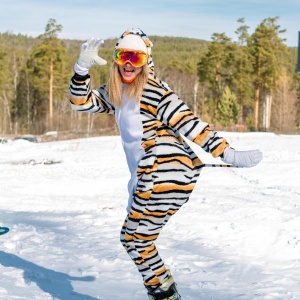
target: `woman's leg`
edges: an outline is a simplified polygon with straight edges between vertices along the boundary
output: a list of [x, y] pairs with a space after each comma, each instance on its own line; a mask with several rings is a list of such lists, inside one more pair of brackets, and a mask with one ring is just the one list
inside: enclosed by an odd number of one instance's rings
[[[169, 275], [165, 266], [156, 248], [155, 242], [164, 226], [172, 216], [180, 209], [183, 204], [187, 202], [194, 186], [198, 173], [189, 172], [181, 167], [176, 173], [176, 180], [170, 178], [170, 172], [173, 173], [178, 165], [171, 165], [171, 171], [169, 170], [170, 166], [165, 167], [161, 166], [161, 171], [156, 171], [151, 178], [143, 178], [135, 193], [131, 209], [123, 225], [121, 233], [121, 241], [126, 250], [136, 265], [143, 278], [144, 284], [149, 290], [153, 291], [163, 286], [162, 283], [168, 279]], [[148, 181], [152, 183], [151, 189], [147, 185]]]
[[[156, 217], [152, 215], [149, 215], [149, 211], [146, 210], [144, 215], [140, 220], [138, 226], [135, 226], [136, 222], [131, 220], [129, 215], [125, 221], [121, 231], [121, 242], [131, 258], [136, 265], [143, 278], [144, 283], [146, 287], [156, 288], [166, 279], [169, 277], [165, 266], [158, 252], [154, 242], [157, 238], [161, 230], [171, 216], [169, 215]], [[133, 233], [132, 231], [133, 227], [136, 227]]]

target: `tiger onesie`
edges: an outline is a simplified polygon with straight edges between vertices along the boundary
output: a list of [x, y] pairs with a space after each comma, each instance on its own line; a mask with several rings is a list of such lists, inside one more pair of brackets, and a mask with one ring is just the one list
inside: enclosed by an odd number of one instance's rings
[[[219, 157], [229, 145], [225, 139], [218, 136], [216, 132], [211, 130], [208, 124], [201, 121], [177, 95], [170, 89], [168, 85], [156, 77], [154, 73], [154, 65], [151, 55], [148, 60], [148, 65], [151, 71], [139, 102], [123, 96], [121, 106], [117, 109], [109, 100], [109, 95], [106, 89], [106, 84], [95, 90], [90, 89], [90, 75], [81, 76], [75, 73], [71, 80], [70, 87], [70, 103], [73, 110], [84, 112], [114, 114], [116, 119], [131, 176], [128, 185], [129, 196], [127, 210], [127, 216], [121, 230], [120, 238], [121, 242], [141, 274], [146, 288], [155, 288], [168, 278], [168, 272], [157, 250], [155, 242], [160, 232], [171, 216], [175, 214], [183, 204], [187, 202], [193, 190], [200, 173], [202, 163], [182, 136], [197, 144], [214, 157]], [[147, 41], [145, 34], [141, 31], [133, 31]]]

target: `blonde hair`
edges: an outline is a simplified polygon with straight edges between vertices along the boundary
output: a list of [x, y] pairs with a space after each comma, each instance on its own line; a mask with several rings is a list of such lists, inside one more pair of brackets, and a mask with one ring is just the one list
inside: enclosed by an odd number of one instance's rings
[[131, 84], [127, 84], [123, 91], [123, 83], [121, 79], [121, 76], [119, 72], [119, 68], [117, 64], [113, 62], [111, 69], [110, 76], [106, 86], [106, 90], [108, 91], [109, 97], [110, 102], [117, 108], [121, 106], [122, 96], [122, 92], [130, 99], [134, 96], [137, 103], [138, 103], [142, 95], [144, 87], [147, 82], [149, 74], [149, 69], [146, 63], [142, 68], [142, 70]]

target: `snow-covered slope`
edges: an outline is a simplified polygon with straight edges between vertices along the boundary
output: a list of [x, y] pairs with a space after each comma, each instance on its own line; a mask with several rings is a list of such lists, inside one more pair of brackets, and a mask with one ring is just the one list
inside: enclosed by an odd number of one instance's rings
[[[74, 300], [142, 300], [147, 298], [139, 273], [119, 241], [119, 233], [126, 214], [128, 172], [119, 136], [114, 136], [36, 144], [19, 140], [0, 146], [0, 226], [10, 226], [10, 233], [0, 236], [0, 300], [29, 300], [45, 299]], [[265, 157], [257, 167], [249, 169], [217, 168], [204, 168], [190, 201], [166, 224], [157, 242], [161, 255], [171, 270], [184, 300], [279, 299], [300, 299], [300, 136], [280, 135], [269, 133], [222, 133], [234, 148], [240, 150], [260, 148]], [[222, 163], [195, 146], [194, 148], [204, 162]]]

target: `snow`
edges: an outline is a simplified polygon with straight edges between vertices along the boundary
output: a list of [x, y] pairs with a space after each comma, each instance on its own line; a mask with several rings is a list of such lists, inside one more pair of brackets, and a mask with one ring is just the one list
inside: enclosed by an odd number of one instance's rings
[[[126, 215], [128, 171], [119, 136], [112, 136], [43, 143], [34, 143], [18, 140], [0, 146], [0, 226], [10, 226], [10, 232], [0, 237], [0, 300], [54, 299], [65, 300], [137, 300], [148, 299], [140, 275], [119, 241], [119, 233]], [[249, 169], [227, 168], [204, 168], [189, 202], [172, 218], [162, 231], [157, 243], [161, 255], [172, 272], [183, 300], [204, 300], [300, 299], [300, 172], [300, 135], [278, 135], [271, 133], [236, 133], [222, 132], [232, 146], [239, 150], [259, 148], [265, 157], [258, 166]], [[220, 159], [215, 159], [193, 144], [194, 149], [206, 163], [221, 163]]]

